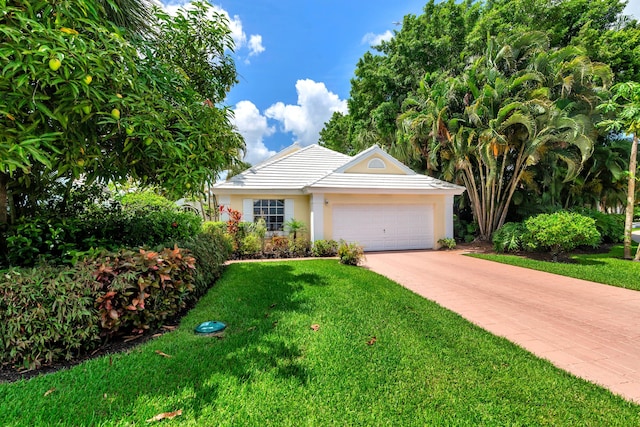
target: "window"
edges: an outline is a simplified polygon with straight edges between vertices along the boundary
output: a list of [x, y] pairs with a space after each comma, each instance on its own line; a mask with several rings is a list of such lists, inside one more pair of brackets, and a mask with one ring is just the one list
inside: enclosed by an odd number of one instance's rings
[[254, 222], [257, 222], [260, 218], [264, 219], [268, 231], [282, 231], [284, 222], [284, 210], [285, 202], [281, 199], [262, 199], [253, 201], [253, 212]]

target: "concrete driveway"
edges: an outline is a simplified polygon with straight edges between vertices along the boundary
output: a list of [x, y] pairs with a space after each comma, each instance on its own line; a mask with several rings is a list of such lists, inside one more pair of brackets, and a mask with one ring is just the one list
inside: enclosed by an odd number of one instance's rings
[[457, 313], [493, 334], [504, 337], [572, 374], [601, 385], [626, 398], [640, 403], [640, 292], [595, 283], [463, 256], [463, 251], [413, 251], [407, 252], [367, 253], [365, 267], [390, 278], [417, 293]]

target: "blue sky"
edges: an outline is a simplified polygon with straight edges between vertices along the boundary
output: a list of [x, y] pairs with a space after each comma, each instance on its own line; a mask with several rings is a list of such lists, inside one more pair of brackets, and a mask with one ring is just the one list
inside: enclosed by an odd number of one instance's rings
[[[211, 5], [228, 15], [236, 49], [234, 56], [240, 81], [231, 91], [225, 103], [235, 111], [235, 124], [247, 143], [246, 161], [255, 164], [294, 142], [306, 145], [317, 142], [319, 132], [335, 111], [346, 111], [346, 100], [349, 94], [350, 84], [358, 59], [382, 38], [389, 38], [407, 13], [420, 15], [427, 0], [403, 0], [399, 1], [381, 0], [252, 0], [246, 1], [212, 0]], [[171, 11], [190, 2], [185, 0], [162, 0], [165, 9]], [[640, 18], [640, 0], [630, 0], [626, 12]]]

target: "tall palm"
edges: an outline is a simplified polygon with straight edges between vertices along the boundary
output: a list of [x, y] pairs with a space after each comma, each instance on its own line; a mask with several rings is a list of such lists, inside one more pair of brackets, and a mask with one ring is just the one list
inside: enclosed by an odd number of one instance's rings
[[[610, 131], [617, 132], [622, 132], [632, 135], [632, 140], [630, 154], [625, 223], [624, 246], [624, 259], [631, 259], [631, 238], [633, 215], [635, 204], [635, 185], [637, 169], [637, 155], [640, 131], [640, 83], [630, 81], [616, 84], [612, 89], [613, 95], [609, 101], [601, 105], [601, 110], [606, 113], [614, 114], [614, 117], [603, 121], [600, 125]], [[634, 259], [636, 261], [640, 261], [640, 247], [636, 252]]]
[[[447, 78], [445, 84], [432, 85], [439, 90], [429, 92], [421, 102], [425, 109], [419, 112], [414, 106], [403, 114], [399, 131], [399, 141], [423, 142], [426, 136], [429, 157], [438, 160], [440, 171], [455, 170], [459, 179], [465, 184], [475, 220], [478, 224], [481, 238], [488, 239], [495, 230], [504, 224], [514, 193], [529, 176], [530, 168], [551, 152], [566, 166], [565, 180], [575, 177], [586, 159], [591, 155], [596, 135], [583, 103], [595, 102], [587, 99], [586, 92], [605, 82], [606, 73], [602, 72], [595, 79], [592, 72], [593, 64], [573, 51], [547, 52], [545, 39], [539, 34], [527, 34], [508, 45], [499, 45], [491, 40], [484, 55], [468, 66], [461, 76]], [[573, 84], [577, 71], [580, 88]]]

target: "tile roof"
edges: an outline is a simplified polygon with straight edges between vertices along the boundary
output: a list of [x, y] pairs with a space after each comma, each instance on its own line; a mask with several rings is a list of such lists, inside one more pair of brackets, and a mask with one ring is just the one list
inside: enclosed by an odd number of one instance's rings
[[[413, 194], [432, 193], [460, 194], [464, 191], [463, 187], [413, 172], [378, 147], [368, 149], [352, 157], [315, 144], [300, 148], [293, 146], [282, 151], [271, 158], [223, 182], [214, 185], [213, 191], [218, 193], [263, 192], [277, 193], [282, 192], [303, 194], [313, 192], [346, 192], [353, 191], [367, 193], [371, 192], [384, 193], [409, 193]], [[406, 169], [408, 174], [384, 174], [342, 173], [346, 166], [353, 165], [355, 161], [365, 157], [375, 151], [379, 152], [390, 160]]]

